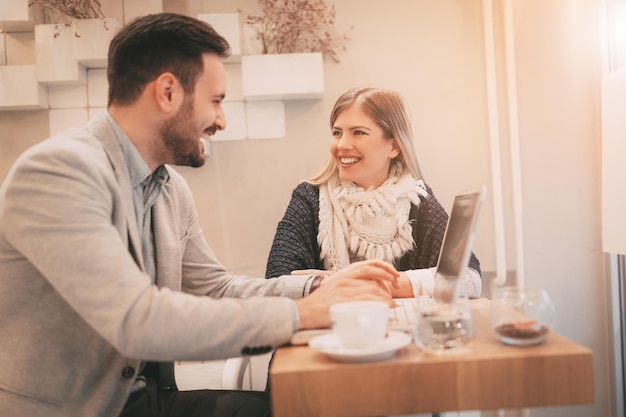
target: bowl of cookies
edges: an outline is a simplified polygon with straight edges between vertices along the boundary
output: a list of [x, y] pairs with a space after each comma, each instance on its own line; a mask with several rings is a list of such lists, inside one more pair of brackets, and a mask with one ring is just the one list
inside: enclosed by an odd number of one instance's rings
[[497, 335], [500, 341], [508, 345], [521, 346], [530, 346], [544, 343], [555, 322], [555, 308], [548, 294], [544, 289], [528, 288], [505, 286], [496, 289], [490, 307], [490, 325]]

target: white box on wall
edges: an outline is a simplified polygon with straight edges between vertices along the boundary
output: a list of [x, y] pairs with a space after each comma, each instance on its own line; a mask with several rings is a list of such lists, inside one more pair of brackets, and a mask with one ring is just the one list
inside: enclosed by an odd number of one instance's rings
[[239, 17], [237, 13], [227, 13], [223, 14], [199, 14], [197, 18], [208, 23], [222, 36], [228, 41], [231, 49], [231, 56], [226, 61], [231, 61], [238, 62], [241, 58], [241, 45], [240, 36]]
[[37, 70], [35, 65], [27, 65], [23, 66], [0, 66], [0, 110], [27, 110], [44, 109], [48, 107], [48, 91], [46, 86], [42, 85], [37, 82]]
[[244, 98], [241, 83], [241, 65], [236, 63], [225, 65], [226, 72], [227, 76], [226, 81], [226, 94], [225, 101], [229, 102], [236, 101], [244, 101]]
[[227, 122], [227, 126], [225, 130], [216, 132], [211, 138], [212, 141], [224, 141], [241, 140], [246, 139], [247, 132], [246, 121], [246, 112], [244, 102], [225, 102], [222, 104]]
[[73, 52], [73, 41], [74, 33], [71, 27], [65, 27], [64, 25], [46, 24], [46, 25], [35, 25], [35, 38], [37, 69], [38, 78], [39, 82], [47, 84], [56, 85], [84, 84], [86, 81], [86, 69], [75, 60]]
[[260, 101], [258, 102], [248, 102], [246, 108], [248, 132], [248, 138], [253, 139], [268, 139], [283, 138], [286, 136], [284, 102], [280, 101]]
[[69, 108], [86, 107], [87, 103], [87, 89], [86, 85], [72, 85], [70, 86], [51, 86], [48, 88], [49, 102], [50, 109]]
[[87, 87], [88, 103], [90, 107], [106, 107], [108, 99], [108, 85], [106, 69], [89, 69], [87, 75]]
[[4, 34], [5, 36], [5, 40], [6, 56], [0, 59], [6, 59], [6, 65], [36, 65], [35, 42], [35, 38], [34, 34], [31, 30], [30, 32], [13, 32]]
[[88, 120], [88, 112], [86, 108], [80, 108], [76, 109], [51, 109], [49, 112], [49, 121], [50, 135], [53, 135], [67, 128], [74, 126], [83, 126]]
[[29, 21], [30, 19], [29, 0], [2, 0], [0, 3], [0, 22], [21, 21]]
[[126, 24], [138, 17], [143, 16], [150, 14], [154, 14], [163, 12], [163, 4], [162, 0], [123, 0], [123, 6], [125, 22]]
[[107, 58], [109, 45], [111, 40], [121, 26], [117, 20], [112, 18], [106, 18], [104, 19], [86, 19], [74, 20], [72, 25], [75, 35], [73, 38], [74, 58], [80, 63], [88, 68], [106, 68], [107, 64]]
[[243, 94], [247, 100], [280, 100], [299, 99], [322, 98], [324, 90], [323, 59], [322, 53], [296, 53], [290, 54], [242, 55], [242, 76]]
[[113, 18], [117, 20], [117, 22], [125, 22], [124, 9], [124, 0], [112, 0], [114, 1], [108, 0], [104, 1], [100, 0], [101, 8], [103, 15], [109, 18]]

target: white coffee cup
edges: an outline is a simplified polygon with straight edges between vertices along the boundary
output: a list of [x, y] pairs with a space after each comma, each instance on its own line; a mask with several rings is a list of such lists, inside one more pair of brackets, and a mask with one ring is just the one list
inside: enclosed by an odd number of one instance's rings
[[354, 301], [335, 304], [330, 307], [330, 314], [333, 331], [343, 346], [350, 348], [370, 348], [380, 342], [385, 338], [387, 331], [389, 316], [389, 308], [388, 304], [382, 301]]

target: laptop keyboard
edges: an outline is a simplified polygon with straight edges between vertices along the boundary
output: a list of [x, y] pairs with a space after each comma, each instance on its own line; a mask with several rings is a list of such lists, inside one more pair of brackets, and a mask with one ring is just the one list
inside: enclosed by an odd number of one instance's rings
[[[435, 302], [431, 296], [420, 296], [416, 298], [401, 298], [395, 299], [397, 307], [390, 309], [389, 330], [403, 331], [409, 333], [413, 333], [413, 327], [416, 321], [417, 309], [421, 306]], [[323, 329], [301, 330], [297, 332], [292, 336], [291, 345], [300, 345], [307, 344], [311, 338], [329, 333], [331, 330], [327, 328]]]
[[411, 330], [416, 321], [417, 314], [417, 310], [422, 306], [430, 304], [434, 302], [434, 299], [430, 296], [424, 295], [413, 298], [403, 298], [395, 299], [397, 306], [390, 310], [389, 323], [389, 328], [399, 330]]

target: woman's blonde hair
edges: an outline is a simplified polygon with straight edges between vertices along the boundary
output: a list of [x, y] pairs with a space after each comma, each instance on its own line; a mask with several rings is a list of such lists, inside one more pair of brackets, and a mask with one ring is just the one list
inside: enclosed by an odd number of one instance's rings
[[[368, 87], [351, 89], [339, 97], [331, 111], [330, 120], [330, 128], [332, 129], [338, 116], [341, 112], [354, 105], [358, 105], [383, 131], [384, 137], [390, 140], [395, 139], [401, 151], [394, 160], [400, 161], [415, 179], [422, 179], [413, 143], [413, 135], [406, 106], [402, 97], [394, 91]], [[334, 176], [338, 169], [334, 157], [331, 155], [318, 172], [307, 181], [316, 186], [324, 183]]]

